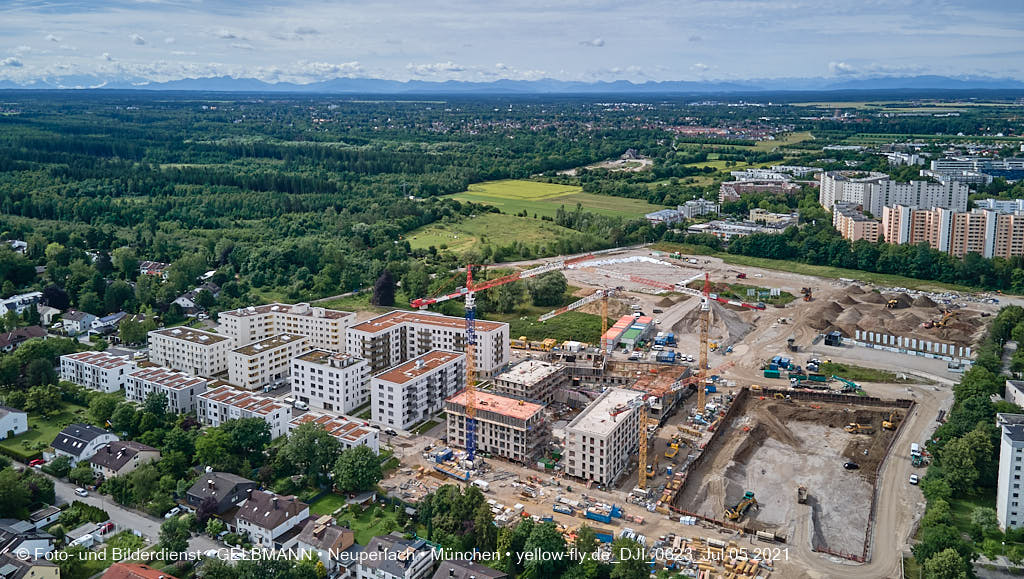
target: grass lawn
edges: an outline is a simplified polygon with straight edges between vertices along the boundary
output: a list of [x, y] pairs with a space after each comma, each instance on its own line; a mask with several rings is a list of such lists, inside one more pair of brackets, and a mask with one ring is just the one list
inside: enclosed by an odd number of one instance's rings
[[587, 211], [598, 214], [631, 218], [639, 218], [645, 214], [665, 208], [642, 200], [584, 193], [581, 187], [521, 180], [501, 180], [470, 185], [466, 192], [454, 194], [449, 197], [459, 200], [487, 204], [497, 207], [504, 213], [515, 214], [525, 210], [530, 215], [554, 217], [559, 207], [564, 205], [567, 210], [573, 210], [578, 202]]
[[601, 317], [597, 315], [578, 312], [568, 312], [543, 322], [539, 322], [536, 315], [520, 316], [506, 320], [510, 325], [510, 336], [513, 340], [525, 335], [529, 340], [542, 340], [548, 338], [552, 338], [560, 342], [568, 340], [573, 340], [595, 344], [599, 342], [601, 330]]
[[310, 513], [313, 515], [329, 515], [333, 514], [335, 510], [344, 507], [346, 503], [344, 498], [338, 495], [332, 493], [324, 496], [310, 505]]
[[417, 434], [422, 435], [440, 424], [440, 422], [435, 420], [428, 420], [413, 429], [413, 432]]
[[376, 306], [370, 305], [371, 291], [360, 292], [354, 295], [336, 299], [319, 301], [315, 303], [316, 306], [331, 309], [338, 309], [346, 311], [371, 311], [381, 313], [385, 313], [394, 309], [410, 309], [409, 304], [411, 298], [401, 289], [397, 288], [395, 294], [395, 305], [387, 307]]
[[383, 515], [378, 518], [372, 517], [373, 508], [367, 509], [354, 518], [347, 512], [338, 517], [339, 524], [348, 526], [353, 530], [356, 542], [365, 546], [375, 536], [387, 535], [390, 531], [400, 529], [398, 515], [393, 508], [379, 507]]
[[52, 417], [46, 418], [34, 413], [29, 415], [28, 420], [29, 431], [15, 437], [0, 441], [0, 446], [27, 461], [40, 456], [42, 450], [48, 446], [62, 429], [73, 422], [81, 422], [88, 423], [87, 408], [69, 403], [65, 403], [62, 411]]
[[859, 366], [850, 364], [830, 363], [823, 363], [819, 369], [819, 373], [831, 376], [835, 375], [856, 382], [904, 383], [920, 383], [922, 379], [908, 376], [906, 379], [899, 378], [898, 374], [892, 372]]
[[434, 223], [415, 230], [409, 233], [406, 238], [413, 249], [425, 249], [431, 246], [439, 248], [445, 246], [456, 255], [485, 243], [501, 246], [507, 246], [517, 241], [530, 245], [551, 243], [560, 239], [583, 237], [582, 233], [543, 220], [506, 214], [487, 213], [472, 217], [464, 218], [458, 223]]

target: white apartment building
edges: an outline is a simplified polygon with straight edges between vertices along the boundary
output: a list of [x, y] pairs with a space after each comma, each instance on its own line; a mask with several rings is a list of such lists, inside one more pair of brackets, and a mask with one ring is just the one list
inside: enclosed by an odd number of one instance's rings
[[374, 376], [371, 382], [371, 397], [372, 419], [375, 423], [399, 429], [407, 429], [444, 409], [445, 400], [465, 386], [465, 354], [442, 350], [432, 350], [420, 356]]
[[207, 380], [181, 372], [158, 366], [142, 368], [131, 373], [128, 377], [125, 389], [126, 399], [142, 404], [153, 392], [166, 394], [168, 411], [179, 414], [196, 412], [196, 397], [206, 391]]
[[312, 306], [307, 303], [299, 303], [294, 305], [276, 303], [267, 305], [248, 307], [221, 313], [218, 318], [220, 323], [219, 331], [233, 338], [238, 346], [263, 340], [282, 333], [298, 334], [306, 337], [312, 347], [337, 352], [345, 351], [345, 333], [355, 320], [355, 313]]
[[106, 352], [92, 351], [86, 351], [60, 356], [60, 374], [61, 380], [68, 381], [93, 390], [108, 393], [116, 392], [125, 387], [128, 375], [136, 369], [136, 364], [127, 357], [115, 356]]
[[200, 421], [209, 426], [217, 426], [229, 420], [248, 418], [259, 418], [267, 422], [270, 427], [272, 437], [277, 438], [286, 434], [288, 423], [291, 418], [292, 408], [274, 399], [257, 395], [228, 386], [219, 386], [200, 394], [197, 399], [197, 414]]
[[303, 424], [312, 422], [320, 426], [337, 439], [343, 450], [360, 446], [365, 446], [371, 449], [375, 454], [379, 454], [379, 429], [364, 426], [360, 423], [345, 417], [337, 417], [311, 411], [303, 414], [289, 421], [289, 434]]
[[643, 394], [636, 391], [619, 388], [609, 388], [568, 424], [565, 430], [565, 441], [566, 473], [577, 478], [605, 485], [612, 484], [628, 466], [632, 457], [637, 454], [639, 443], [639, 422], [641, 414], [638, 408], [628, 406]]
[[924, 208], [943, 208], [966, 212], [969, 190], [968, 184], [956, 182], [934, 183], [922, 181], [913, 181], [902, 183], [889, 180], [887, 174], [875, 172], [868, 173], [844, 171], [831, 171], [821, 174], [820, 182], [819, 201], [825, 209], [831, 211], [836, 203], [849, 203], [862, 206], [862, 210], [877, 217], [881, 215], [885, 207], [899, 204]]
[[229, 382], [247, 390], [255, 390], [284, 381], [289, 375], [291, 367], [291, 360], [309, 349], [309, 342], [303, 335], [283, 333], [230, 350], [227, 355]]
[[198, 376], [210, 377], [227, 371], [227, 355], [229, 350], [234, 347], [234, 342], [230, 337], [201, 330], [184, 327], [172, 327], [149, 332], [149, 360], [155, 364], [182, 371]]
[[1024, 199], [1013, 199], [1005, 200], [990, 198], [975, 201], [974, 205], [976, 209], [985, 209], [994, 211], [1005, 214], [1015, 214], [1019, 213], [1024, 214]]
[[563, 364], [555, 363], [532, 359], [527, 359], [513, 366], [509, 370], [498, 375], [494, 380], [494, 389], [497, 393], [541, 401], [549, 403], [554, 401], [554, 394], [559, 388], [569, 385], [571, 381], [566, 368]]
[[1016, 414], [998, 413], [996, 419], [997, 424], [1001, 429], [996, 508], [999, 527], [1003, 530], [1024, 526], [1024, 498], [1021, 498], [1022, 488], [1024, 484], [1024, 414]]
[[[424, 311], [393, 311], [351, 327], [347, 335], [347, 353], [367, 360], [371, 372], [378, 372], [410, 360], [435, 349], [461, 352], [465, 350], [465, 320], [460, 317], [452, 317]], [[483, 379], [493, 377], [508, 361], [510, 354], [509, 324], [485, 321], [476, 321], [477, 344], [475, 348], [474, 363], [476, 374]]]
[[307, 352], [291, 360], [291, 378], [292, 392], [296, 399], [306, 403], [313, 407], [333, 412], [348, 413], [369, 401], [370, 397], [370, 375], [369, 366], [366, 361], [349, 354], [319, 349]]

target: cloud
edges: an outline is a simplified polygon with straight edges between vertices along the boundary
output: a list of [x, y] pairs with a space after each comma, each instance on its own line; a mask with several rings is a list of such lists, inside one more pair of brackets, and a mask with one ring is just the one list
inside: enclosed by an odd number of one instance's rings
[[301, 36], [309, 35], [313, 35], [320, 34], [318, 30], [312, 27], [306, 26], [300, 26], [295, 29], [294, 33]]
[[53, 34], [47, 34], [45, 38], [48, 41], [56, 43], [61, 41], [61, 38], [58, 37]]
[[70, 51], [77, 51], [78, 49], [77, 47], [70, 45], [60, 45], [59, 48], [63, 50]]
[[837, 62], [833, 61], [828, 64], [829, 73], [837, 75], [844, 75], [855, 74], [857, 71], [855, 67], [845, 62]]
[[691, 70], [702, 73], [709, 71], [712, 67], [706, 64], [698, 62], [690, 66]]
[[409, 64], [405, 67], [410, 73], [416, 76], [429, 76], [461, 72], [465, 71], [466, 67], [457, 64], [450, 61], [428, 64]]
[[193, 51], [192, 51], [173, 50], [175, 51], [171, 51], [172, 56], [173, 55], [180, 56], [192, 56], [197, 55], [197, 52]]
[[253, 50], [255, 49], [253, 45], [247, 43], [235, 42], [230, 44], [231, 47], [242, 50]]
[[688, 39], [689, 42], [699, 42], [703, 40], [704, 39], [700, 36], [695, 34], [689, 36]]
[[104, 52], [100, 57], [102, 60], [107, 61], [113, 61], [112, 57], [108, 52]]
[[146, 41], [143, 36], [137, 33], [133, 33], [129, 35], [129, 37], [134, 45], [145, 45]]
[[605, 45], [605, 41], [601, 38], [595, 38], [593, 39], [580, 41], [579, 43], [581, 46], [598, 47], [602, 47]]
[[495, 69], [499, 71], [505, 71], [509, 70], [509, 66], [504, 63], [500, 63], [500, 62], [495, 64]]
[[167, 44], [173, 44], [176, 42], [176, 38], [172, 36], [169, 36], [164, 38], [164, 43]]
[[299, 61], [294, 67], [290, 67], [285, 72], [290, 74], [308, 76], [315, 79], [322, 78], [329, 78], [348, 77], [361, 74], [364, 70], [360, 62], [356, 61], [339, 63], [319, 62], [313, 62]]
[[214, 32], [215, 36], [222, 39], [237, 39], [242, 38], [232, 31], [225, 28], [223, 28]]
[[19, 68], [23, 66], [22, 60], [14, 57], [9, 57], [4, 59], [0, 60], [0, 66]]

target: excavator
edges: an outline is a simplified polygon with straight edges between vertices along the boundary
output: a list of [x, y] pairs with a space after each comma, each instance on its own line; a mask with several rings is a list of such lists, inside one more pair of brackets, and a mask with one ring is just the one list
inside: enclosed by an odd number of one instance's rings
[[735, 505], [726, 509], [725, 514], [729, 520], [737, 520], [744, 516], [751, 507], [757, 507], [758, 505], [753, 491], [746, 491], [743, 498]]
[[803, 301], [807, 302], [812, 301], [813, 297], [812, 292], [812, 288], [808, 287], [802, 287], [800, 292], [803, 296]]
[[896, 420], [900, 417], [894, 409], [890, 414], [888, 418], [882, 422], [882, 428], [886, 430], [895, 430], [896, 426]]
[[896, 299], [890, 299], [886, 304], [886, 308], [890, 309], [894, 309], [898, 307], [900, 302]]
[[943, 315], [941, 319], [937, 320], [929, 320], [923, 323], [924, 328], [937, 328], [945, 327], [951, 320], [959, 315], [959, 312], [948, 310], [943, 310]]
[[864, 425], [857, 423], [851, 423], [844, 427], [844, 429], [846, 432], [854, 434], [873, 434], [874, 430], [872, 426], [868, 425]]

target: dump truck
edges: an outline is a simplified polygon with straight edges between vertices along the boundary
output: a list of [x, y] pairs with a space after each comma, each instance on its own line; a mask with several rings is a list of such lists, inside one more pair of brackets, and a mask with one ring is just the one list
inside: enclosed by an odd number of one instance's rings
[[750, 508], [757, 506], [757, 502], [753, 491], [746, 491], [743, 498], [735, 505], [726, 509], [725, 515], [730, 520], [737, 520], [744, 516], [748, 512]]
[[849, 433], [856, 434], [873, 434], [874, 430], [872, 426], [868, 425], [864, 425], [857, 423], [851, 423], [844, 427], [844, 430]]
[[676, 443], [672, 443], [666, 451], [665, 453], [665, 457], [671, 459], [677, 455], [679, 451], [679, 445]]

